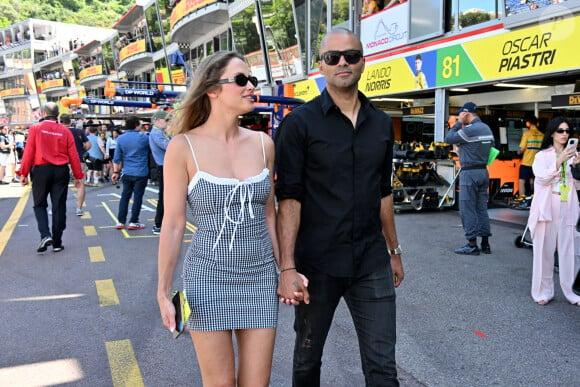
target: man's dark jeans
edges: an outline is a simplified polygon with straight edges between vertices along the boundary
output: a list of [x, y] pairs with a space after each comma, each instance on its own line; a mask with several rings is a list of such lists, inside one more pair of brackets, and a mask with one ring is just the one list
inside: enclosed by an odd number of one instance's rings
[[[66, 226], [66, 204], [68, 192], [68, 186], [70, 177], [68, 164], [58, 166], [50, 164], [45, 164], [38, 166], [34, 166], [30, 172], [32, 184], [33, 207], [41, 239], [45, 237], [52, 236], [53, 242], [53, 246], [58, 247], [62, 246], [62, 236]], [[49, 228], [47, 208], [48, 204], [47, 199], [49, 195], [51, 199], [52, 221], [52, 235]]]
[[117, 216], [119, 222], [125, 224], [127, 217], [129, 202], [132, 195], [133, 195], [133, 204], [131, 210], [131, 215], [130, 222], [135, 223], [139, 222], [139, 217], [142, 205], [143, 196], [147, 185], [148, 177], [146, 176], [139, 176], [123, 175], [121, 179], [123, 186], [122, 196], [119, 203], [118, 218]]
[[396, 307], [392, 271], [389, 264], [381, 271], [376, 271], [359, 278], [338, 278], [315, 272], [303, 272], [309, 280], [310, 304], [301, 304], [295, 308], [295, 317], [294, 328], [296, 332], [293, 372], [293, 387], [320, 387], [320, 372], [323, 349], [332, 321], [335, 310], [342, 296], [344, 298], [352, 316], [359, 343], [363, 372], [365, 376], [366, 386], [398, 386], [395, 356], [396, 330]]

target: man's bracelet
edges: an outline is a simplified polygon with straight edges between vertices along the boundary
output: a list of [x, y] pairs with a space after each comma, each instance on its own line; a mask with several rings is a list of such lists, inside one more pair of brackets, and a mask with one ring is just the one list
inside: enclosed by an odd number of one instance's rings
[[111, 173], [115, 174], [119, 174], [119, 172], [118, 171], [114, 171]]
[[287, 268], [280, 271], [280, 273], [291, 270], [296, 270], [296, 268], [294, 267], [290, 267], [292, 268]]

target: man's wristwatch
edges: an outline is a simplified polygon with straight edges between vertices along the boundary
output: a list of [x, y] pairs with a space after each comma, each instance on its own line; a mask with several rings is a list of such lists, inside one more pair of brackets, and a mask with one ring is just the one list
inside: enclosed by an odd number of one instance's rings
[[402, 254], [402, 249], [400, 245], [399, 245], [394, 249], [390, 249], [388, 250], [390, 255], [398, 255]]

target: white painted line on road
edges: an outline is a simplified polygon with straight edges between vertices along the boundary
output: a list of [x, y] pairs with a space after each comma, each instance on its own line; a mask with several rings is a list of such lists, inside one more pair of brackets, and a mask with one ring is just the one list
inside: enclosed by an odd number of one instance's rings
[[105, 196], [113, 196], [120, 199], [121, 197], [121, 195], [116, 193], [108, 193], [106, 194], [97, 194], [98, 197]]
[[61, 359], [55, 360], [0, 368], [0, 380], [4, 386], [18, 386], [22, 387], [35, 386], [46, 386], [59, 385], [78, 382], [85, 378], [81, 365], [77, 359]]

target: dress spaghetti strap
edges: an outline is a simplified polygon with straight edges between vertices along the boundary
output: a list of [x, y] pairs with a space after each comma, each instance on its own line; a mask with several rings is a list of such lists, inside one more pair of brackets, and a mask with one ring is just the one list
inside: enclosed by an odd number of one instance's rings
[[190, 141], [190, 140], [186, 134], [184, 134], [185, 137], [187, 141], [191, 151], [196, 167], [196, 170], [199, 171], [200, 171], [197, 160], [195, 154], [194, 150]]
[[264, 140], [264, 133], [260, 133], [262, 146], [263, 155], [264, 167], [265, 168], [267, 167], [265, 151]]

